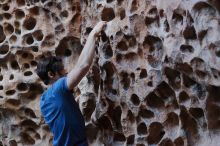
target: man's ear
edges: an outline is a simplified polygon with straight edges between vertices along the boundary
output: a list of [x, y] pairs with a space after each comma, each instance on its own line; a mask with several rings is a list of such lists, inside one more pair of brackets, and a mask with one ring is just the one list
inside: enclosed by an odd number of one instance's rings
[[48, 76], [49, 78], [53, 78], [55, 75], [53, 72], [49, 71], [48, 72]]

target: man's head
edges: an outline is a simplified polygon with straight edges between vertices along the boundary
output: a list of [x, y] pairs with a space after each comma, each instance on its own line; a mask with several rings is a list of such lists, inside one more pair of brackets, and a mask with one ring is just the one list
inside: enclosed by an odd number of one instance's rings
[[66, 74], [66, 69], [65, 71], [64, 66], [61, 58], [60, 57], [52, 56], [48, 56], [50, 57], [45, 57], [40, 59], [37, 65], [36, 74], [37, 72], [37, 74], [43, 82], [47, 85], [52, 83], [58, 79]]

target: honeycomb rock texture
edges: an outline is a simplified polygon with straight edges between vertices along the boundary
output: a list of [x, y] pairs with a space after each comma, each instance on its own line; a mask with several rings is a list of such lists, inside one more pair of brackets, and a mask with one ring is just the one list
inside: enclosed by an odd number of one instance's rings
[[[40, 113], [39, 104], [40, 94], [48, 87], [40, 81], [35, 71], [38, 60], [41, 57], [53, 54], [54, 55], [61, 56], [69, 67], [73, 66], [74, 59], [76, 59], [81, 51], [80, 34], [81, 15], [80, 14], [80, 5], [79, 1], [75, 0], [70, 1], [66, 0], [49, 1], [43, 0], [0, 0], [0, 145], [9, 146], [22, 146], [27, 145], [46, 146], [51, 145], [52, 139], [52, 135], [49, 130], [49, 127], [45, 123]], [[68, 61], [72, 62], [68, 65]]]
[[0, 0], [0, 122], [0, 145], [20, 146], [27, 145], [33, 145], [40, 146], [51, 145], [52, 136], [40, 113], [39, 106], [39, 98], [41, 94], [47, 87], [39, 79], [34, 71], [39, 58], [51, 54], [60, 56], [64, 59], [66, 68], [71, 69], [78, 57], [87, 39], [89, 33], [99, 20], [109, 21], [106, 28], [99, 36], [93, 65], [88, 73], [79, 84], [74, 93], [77, 97], [77, 101], [85, 119], [88, 141], [91, 146], [195, 146], [218, 146], [220, 142], [219, 138], [220, 133], [220, 0], [80, 0]]

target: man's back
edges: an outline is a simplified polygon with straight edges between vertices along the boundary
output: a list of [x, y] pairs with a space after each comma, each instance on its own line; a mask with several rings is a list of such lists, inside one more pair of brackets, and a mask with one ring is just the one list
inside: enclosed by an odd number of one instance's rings
[[46, 90], [42, 95], [40, 101], [40, 107], [42, 115], [43, 115], [46, 122], [49, 126], [54, 136], [53, 143], [54, 146], [85, 146], [89, 145], [87, 143], [85, 131], [85, 123], [82, 115], [80, 111], [77, 103], [76, 103], [72, 94], [69, 90], [67, 86], [67, 80], [66, 82], [67, 77], [63, 77], [59, 79]]

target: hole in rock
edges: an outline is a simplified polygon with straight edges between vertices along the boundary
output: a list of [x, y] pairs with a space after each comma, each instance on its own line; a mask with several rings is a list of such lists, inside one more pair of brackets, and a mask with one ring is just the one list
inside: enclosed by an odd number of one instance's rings
[[115, 141], [119, 141], [122, 142], [126, 141], [126, 137], [121, 133], [117, 132], [114, 132], [113, 140]]
[[3, 13], [4, 18], [8, 20], [11, 19], [12, 15], [9, 13]]
[[31, 36], [33, 35], [29, 35], [26, 39], [26, 43], [29, 45], [31, 45], [34, 41], [33, 37]]
[[217, 79], [218, 79], [220, 75], [220, 71], [216, 70], [218, 69], [211, 68], [212, 73], [214, 78]]
[[19, 35], [21, 34], [21, 30], [19, 29], [15, 29], [15, 33]]
[[166, 124], [168, 125], [166, 126], [172, 126], [170, 127], [174, 126], [178, 126], [179, 124], [179, 118], [177, 114], [173, 112], [169, 113], [168, 112], [167, 117], [165, 123]]
[[71, 56], [72, 52], [70, 51], [72, 50], [66, 49], [64, 55], [64, 56], [68, 57]]
[[205, 63], [203, 59], [197, 57], [193, 58], [190, 62], [191, 66], [196, 69], [199, 68], [205, 68]]
[[203, 71], [200, 70], [196, 70], [195, 72], [198, 77], [202, 79], [206, 79], [205, 78], [207, 75], [207, 73]]
[[15, 15], [16, 19], [21, 19], [25, 17], [25, 14], [22, 10], [18, 9], [16, 10], [15, 11]]
[[4, 55], [8, 53], [9, 51], [9, 46], [5, 44], [4, 44], [0, 46], [0, 55]]
[[26, 16], [26, 17], [23, 23], [23, 27], [28, 30], [30, 30], [34, 29], [35, 26], [37, 22], [36, 19], [30, 16]]
[[7, 90], [6, 93], [7, 97], [8, 96], [14, 95], [16, 91], [14, 90]]
[[125, 41], [124, 40], [120, 41], [117, 45], [117, 48], [121, 51], [127, 51], [128, 49], [128, 47]]
[[161, 123], [157, 122], [154, 122], [150, 124], [149, 129], [149, 136], [148, 134], [147, 140], [148, 144], [156, 144], [161, 140], [165, 133], [165, 131], [163, 129], [163, 125]]
[[42, 40], [44, 36], [41, 30], [38, 30], [34, 31], [32, 35], [33, 35], [33, 36], [37, 41], [41, 41]]
[[135, 135], [129, 135], [131, 136], [127, 137], [127, 145], [131, 145], [134, 144]]
[[16, 140], [10, 140], [9, 142], [9, 146], [17, 146], [17, 144]]
[[25, 51], [22, 55], [22, 58], [27, 58], [28, 57], [28, 53], [26, 52]]
[[39, 15], [39, 7], [37, 6], [35, 6], [29, 9], [30, 14], [35, 15]]
[[9, 80], [13, 80], [14, 79], [14, 75], [12, 73], [9, 78]]
[[119, 63], [121, 62], [123, 58], [122, 54], [117, 53], [116, 56], [116, 62]]
[[16, 0], [18, 6], [24, 6], [25, 4], [25, 0]]
[[[6, 37], [3, 30], [3, 28], [0, 24], [0, 43], [2, 43], [5, 39]], [[2, 50], [1, 48], [0, 51]]]
[[126, 17], [126, 13], [124, 9], [121, 9], [119, 13], [120, 17], [121, 21], [122, 20]]
[[9, 40], [11, 44], [15, 43], [17, 40], [17, 39], [16, 35], [12, 35]]
[[220, 129], [219, 120], [215, 120], [220, 118], [220, 108], [219, 106], [220, 100], [219, 96], [220, 92], [220, 87], [218, 86], [211, 86], [211, 84], [208, 88], [208, 96], [206, 104], [206, 116], [208, 120], [208, 128], [214, 132], [215, 130], [219, 130]]
[[137, 10], [138, 8], [138, 1], [137, 0], [133, 0], [131, 6], [131, 11], [130, 9], [131, 13]]
[[175, 89], [179, 89], [181, 86], [181, 82], [180, 73], [179, 72], [168, 67], [167, 66], [164, 70], [166, 76], [168, 80], [170, 85]]
[[114, 1], [115, 0], [107, 0], [107, 3], [110, 3]]
[[38, 52], [38, 46], [33, 46], [31, 47], [33, 52]]
[[139, 111], [139, 115], [144, 118], [153, 118], [154, 117], [154, 113], [153, 112], [142, 107], [141, 107]]
[[11, 24], [7, 23], [6, 22], [4, 30], [6, 35], [9, 35], [13, 33], [14, 32], [14, 28]]
[[17, 89], [20, 91], [25, 91], [29, 88], [28, 87], [26, 83], [18, 83], [17, 85]]
[[144, 122], [140, 123], [137, 127], [137, 131], [138, 135], [143, 135], [147, 134], [147, 127], [145, 123]]
[[127, 41], [130, 47], [132, 47], [136, 45], [137, 43], [135, 36], [131, 35], [125, 35], [124, 37]]
[[220, 1], [218, 0], [207, 0], [214, 6], [214, 8], [215, 6], [219, 13], [220, 11]]
[[124, 0], [117, 0], [118, 5], [121, 5]]
[[27, 133], [23, 132], [19, 132], [21, 133], [19, 134], [21, 139], [20, 140], [21, 143], [27, 145], [34, 145], [35, 144], [35, 140]]
[[11, 61], [11, 68], [15, 70], [19, 69], [19, 66], [17, 61], [16, 60], [12, 60], [14, 61]]
[[26, 119], [20, 122], [20, 126], [27, 128], [38, 128], [39, 127], [34, 121], [29, 119]]
[[132, 80], [132, 83], [136, 82], [135, 81], [135, 73], [131, 73], [130, 76]]
[[19, 28], [20, 26], [20, 22], [18, 21], [14, 21], [14, 24], [15, 28]]
[[155, 93], [157, 93], [157, 95], [164, 99], [171, 98], [175, 96], [175, 93], [169, 85], [164, 81], [163, 82], [159, 84], [155, 90]]
[[8, 11], [10, 8], [10, 6], [6, 3], [2, 5], [2, 8], [4, 11]]
[[203, 109], [199, 108], [190, 108], [189, 111], [192, 116], [197, 119], [205, 116], [204, 115]]
[[41, 46], [44, 47], [51, 47], [55, 45], [55, 39], [54, 41], [55, 37], [53, 34], [48, 34], [44, 39]]
[[179, 137], [175, 139], [174, 142], [176, 146], [184, 146], [184, 141], [182, 137]]
[[189, 64], [185, 63], [177, 63], [175, 66], [176, 69], [181, 72], [185, 73], [189, 75], [192, 74], [193, 70], [191, 66]]
[[214, 8], [209, 4], [205, 2], [200, 2], [196, 3], [193, 7], [193, 11], [196, 13], [198, 13], [203, 14], [201, 13], [206, 13], [206, 15], [209, 14], [211, 14], [211, 16], [215, 16], [216, 12], [215, 8]]
[[164, 29], [167, 33], [168, 32], [170, 31], [170, 27], [168, 22], [167, 19], [164, 21]]
[[163, 108], [164, 106], [164, 101], [153, 92], [151, 92], [148, 96], [147, 94], [146, 100], [148, 105], [153, 108]]
[[103, 49], [102, 49], [104, 53], [105, 58], [108, 59], [112, 57], [113, 56], [113, 52], [111, 47], [108, 43], [107, 45], [104, 45]]
[[185, 107], [180, 107], [181, 111], [180, 112], [180, 117], [182, 125], [182, 128], [187, 131], [187, 136], [186, 134], [187, 139], [191, 139], [187, 142], [189, 142], [188, 144], [192, 145], [193, 144], [193, 140], [194, 142], [198, 137], [198, 129], [197, 122], [191, 117], [193, 116], [190, 116]]
[[195, 26], [187, 26], [183, 32], [183, 35], [185, 39], [190, 39], [194, 40], [197, 39], [196, 31], [194, 27]]
[[180, 48], [181, 51], [185, 53], [193, 53], [194, 52], [194, 48], [190, 45], [181, 45]]
[[138, 106], [140, 103], [139, 97], [135, 94], [132, 94], [131, 97], [131, 101], [134, 105]]
[[[90, 33], [90, 32], [94, 29], [90, 27], [86, 27], [86, 32], [85, 33], [86, 35]], [[105, 37], [107, 37], [106, 34]], [[101, 33], [103, 33], [102, 31]], [[105, 41], [104, 40], [104, 42], [105, 42]]]
[[183, 74], [182, 77], [183, 75], [183, 83], [185, 86], [185, 87], [189, 88], [197, 83], [189, 77], [187, 75]]
[[68, 11], [65, 10], [61, 12], [60, 15], [62, 17], [68, 17]]
[[184, 91], [182, 91], [181, 93], [180, 91], [179, 98], [179, 102], [181, 103], [186, 101], [190, 99], [189, 95]]
[[31, 67], [30, 66], [28, 63], [24, 63], [23, 66], [26, 70], [27, 69]]
[[205, 30], [203, 30], [198, 33], [198, 37], [201, 42], [203, 39], [206, 35], [208, 31], [207, 29]]
[[135, 117], [132, 113], [131, 110], [128, 110], [127, 116], [129, 121], [129, 122], [134, 123], [135, 121]]
[[163, 139], [159, 145], [160, 146], [175, 146], [171, 139], [167, 138], [164, 138], [166, 139]]
[[33, 66], [37, 66], [37, 62], [33, 60], [31, 62], [32, 67]]
[[[73, 50], [74, 54], [79, 55], [81, 53], [82, 47], [80, 43], [80, 40], [78, 38], [72, 37], [64, 37], [59, 43], [59, 44], [55, 50], [56, 56], [62, 56], [69, 55], [66, 51], [66, 49], [70, 50], [72, 52]], [[68, 54], [65, 54], [66, 53]]]
[[87, 125], [86, 126], [86, 134], [89, 142], [91, 143], [96, 140], [98, 132], [99, 131], [97, 127], [96, 128], [93, 124], [89, 124]]
[[33, 73], [30, 71], [26, 71], [25, 73], [24, 71], [24, 76], [31, 76]]
[[59, 24], [61, 25], [57, 25], [55, 28], [55, 34], [57, 34], [65, 32], [65, 28], [64, 28], [63, 24]]
[[104, 8], [101, 14], [101, 19], [104, 21], [110, 21], [114, 19], [115, 18], [115, 14], [113, 8]]
[[99, 119], [98, 120], [98, 126], [103, 129], [108, 130], [113, 130], [112, 125], [108, 117], [104, 116]]
[[138, 56], [135, 52], [132, 52], [125, 54], [124, 58], [127, 60], [132, 61], [138, 60]]
[[182, 15], [178, 13], [174, 10], [173, 17], [172, 15], [172, 20], [176, 23], [181, 22], [179, 23], [183, 24], [183, 16]]
[[29, 108], [25, 108], [24, 112], [26, 116], [33, 118], [36, 118], [36, 116], [33, 110]]
[[1, 84], [0, 86], [0, 90], [3, 90], [3, 86]]
[[113, 122], [115, 123], [116, 129], [121, 130], [122, 128], [121, 121], [121, 117], [122, 111], [120, 107], [121, 106], [119, 106], [115, 108], [109, 113], [110, 117], [112, 117]]
[[130, 87], [130, 79], [127, 72], [122, 72], [120, 73], [121, 79], [121, 84], [123, 85], [123, 89], [126, 90]]
[[163, 46], [161, 39], [157, 37], [149, 35], [150, 36], [145, 37], [145, 39], [143, 43], [144, 48], [146, 48], [150, 47], [149, 50], [150, 53], [152, 53], [152, 52], [161, 50]]

